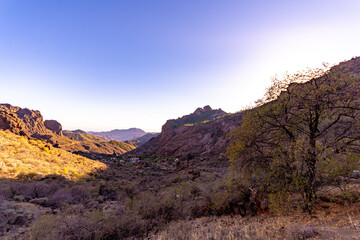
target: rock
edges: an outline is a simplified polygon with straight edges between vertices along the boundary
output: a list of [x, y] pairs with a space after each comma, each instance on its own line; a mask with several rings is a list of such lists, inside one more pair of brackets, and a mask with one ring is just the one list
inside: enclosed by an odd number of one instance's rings
[[20, 135], [29, 137], [29, 135], [26, 130], [23, 126], [21, 120], [17, 117], [15, 113], [10, 111], [10, 110], [5, 107], [1, 105], [0, 106], [0, 129], [5, 130], [9, 130], [14, 133]]
[[58, 135], [60, 136], [64, 135], [62, 133], [62, 127], [60, 123], [55, 120], [45, 120], [44, 123], [45, 127], [53, 132]]
[[39, 111], [34, 111], [27, 109], [28, 108], [23, 109], [19, 107], [15, 107], [9, 104], [0, 104], [0, 129], [6, 130], [10, 130], [12, 132], [16, 134], [30, 136], [34, 134], [34, 133], [45, 134], [48, 132], [43, 122], [43, 117]]
[[[207, 105], [202, 109], [205, 111], [212, 111], [213, 109], [208, 105]], [[220, 108], [220, 110], [221, 110], [221, 109]]]

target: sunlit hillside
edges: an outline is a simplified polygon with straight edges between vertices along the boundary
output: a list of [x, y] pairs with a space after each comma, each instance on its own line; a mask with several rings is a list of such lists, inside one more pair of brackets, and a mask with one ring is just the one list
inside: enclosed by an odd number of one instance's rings
[[39, 140], [28, 139], [24, 137], [16, 135], [8, 131], [0, 131], [0, 178], [23, 178], [49, 175], [50, 174], [56, 174], [61, 175], [69, 179], [78, 179], [88, 174], [93, 171], [106, 168], [106, 166], [102, 163], [85, 158], [51, 146], [51, 145]]
[[136, 148], [134, 145], [135, 144], [124, 142], [120, 142], [115, 140], [111, 140], [110, 142], [109, 140], [109, 144], [113, 145], [112, 146], [120, 148], [125, 150], [126, 151], [130, 151]]
[[91, 134], [89, 134], [81, 130], [70, 131], [68, 130], [64, 130], [63, 133], [65, 136], [73, 140], [80, 141], [97, 142], [104, 142], [106, 141], [102, 138]]
[[70, 131], [66, 130], [62, 132], [65, 136], [73, 140], [78, 141], [88, 150], [94, 152], [96, 151], [101, 152], [108, 154], [110, 154], [114, 153], [114, 152], [123, 154], [124, 153], [132, 150], [136, 148], [133, 144], [128, 143], [124, 142], [120, 142], [115, 140], [108, 141], [98, 136], [84, 132], [84, 131], [80, 130]]

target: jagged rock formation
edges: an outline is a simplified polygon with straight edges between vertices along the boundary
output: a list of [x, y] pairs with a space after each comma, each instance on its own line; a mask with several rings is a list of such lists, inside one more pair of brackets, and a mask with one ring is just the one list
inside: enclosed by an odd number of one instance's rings
[[20, 135], [25, 136], [29, 136], [29, 135], [26, 130], [25, 130], [21, 121], [17, 116], [16, 113], [12, 112], [7, 106], [8, 105], [0, 105], [0, 129], [7, 130], [9, 130], [14, 133]]
[[197, 108], [193, 113], [184, 116], [175, 120], [169, 120], [171, 123], [171, 125], [174, 129], [183, 125], [192, 125], [215, 119], [216, 118], [228, 114], [221, 109], [214, 109], [214, 110], [208, 105], [202, 108]]
[[24, 109], [7, 104], [0, 104], [0, 112], [1, 116], [0, 121], [1, 122], [0, 129], [4, 129], [4, 130], [8, 129], [14, 133], [28, 136], [32, 136], [35, 134], [43, 135], [41, 134], [51, 134], [51, 132], [45, 127], [41, 113], [38, 111], [33, 111], [26, 108]]
[[239, 113], [228, 115], [220, 109], [216, 110], [211, 109], [209, 106], [203, 108], [199, 108], [193, 113], [177, 119], [175, 120], [169, 120], [163, 125], [161, 134], [138, 148], [126, 154], [129, 155], [155, 155], [159, 157], [176, 156], [183, 156], [190, 155], [199, 158], [226, 158], [226, 147], [229, 140], [227, 134], [241, 124], [242, 114]]
[[25, 108], [16, 107], [9, 104], [0, 104], [0, 130], [8, 130], [18, 135], [26, 136], [29, 138], [33, 138], [45, 141], [59, 148], [69, 151], [91, 152], [105, 154], [113, 154], [120, 155], [132, 149], [124, 143], [126, 148], [127, 149], [122, 148], [123, 145], [118, 143], [111, 143], [99, 138], [95, 141], [95, 136], [91, 137], [87, 136], [87, 139], [83, 139], [79, 141], [63, 136], [62, 127], [60, 123], [54, 120], [47, 120], [44, 122], [40, 111], [36, 111]]

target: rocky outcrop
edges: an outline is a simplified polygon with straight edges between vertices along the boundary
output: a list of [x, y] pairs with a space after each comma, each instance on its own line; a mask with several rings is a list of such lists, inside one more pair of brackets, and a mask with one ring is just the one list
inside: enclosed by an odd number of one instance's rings
[[5, 106], [4, 105], [0, 105], [0, 129], [7, 130], [9, 130], [14, 133], [20, 135], [29, 137], [29, 135], [23, 126], [23, 125], [21, 121], [14, 112], [13, 112]]
[[62, 125], [58, 122], [55, 120], [45, 120], [44, 123], [45, 127], [53, 132], [58, 135], [61, 136], [63, 135], [62, 130]]
[[31, 136], [36, 133], [40, 134], [44, 134], [49, 133], [45, 126], [43, 122], [43, 117], [39, 111], [33, 111], [26, 108], [25, 109], [18, 107], [13, 106], [9, 104], [0, 104], [1, 120], [0, 120], [3, 124], [0, 127], [2, 129], [8, 129], [16, 134], [20, 134], [24, 135]]
[[197, 108], [193, 113], [189, 114], [177, 119], [170, 120], [167, 122], [171, 122], [171, 128], [175, 128], [179, 127], [183, 125], [192, 125], [197, 124], [215, 119], [222, 116], [228, 114], [221, 109], [213, 109], [209, 106], [208, 105], [202, 108]]
[[[126, 154], [129, 155], [154, 155], [159, 157], [178, 156], [189, 156], [201, 159], [222, 159], [226, 158], [226, 149], [229, 139], [227, 135], [231, 130], [233, 130], [241, 124], [242, 117], [242, 113], [238, 113], [229, 115], [223, 115], [227, 114], [221, 110], [213, 110], [207, 106], [206, 107], [198, 109], [192, 114], [183, 117], [176, 120], [169, 120], [163, 125], [161, 134], [138, 148]], [[215, 117], [211, 120], [208, 118], [196, 123], [189, 123], [189, 119], [200, 119], [193, 116], [201, 116], [202, 114], [206, 114], [206, 116]], [[179, 126], [179, 122], [184, 124]]]
[[16, 107], [9, 104], [0, 104], [0, 129], [9, 130], [16, 134], [23, 135], [34, 138], [46, 141], [54, 145], [61, 143], [68, 143], [67, 139], [62, 139], [62, 129], [61, 124], [54, 120], [43, 121], [43, 117], [39, 111], [32, 110], [25, 108]]

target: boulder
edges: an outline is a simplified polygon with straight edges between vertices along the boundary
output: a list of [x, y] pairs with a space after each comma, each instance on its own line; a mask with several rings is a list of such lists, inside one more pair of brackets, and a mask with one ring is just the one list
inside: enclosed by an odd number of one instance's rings
[[63, 136], [62, 131], [62, 126], [58, 121], [54, 120], [45, 120], [44, 123], [45, 127], [50, 130], [56, 134], [60, 136]]

